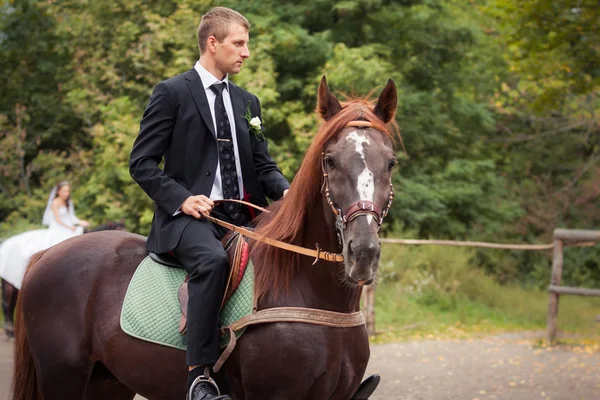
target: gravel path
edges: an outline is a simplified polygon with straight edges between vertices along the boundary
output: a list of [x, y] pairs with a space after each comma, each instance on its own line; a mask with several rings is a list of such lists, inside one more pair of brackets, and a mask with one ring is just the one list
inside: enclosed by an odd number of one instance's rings
[[390, 400], [394, 399], [411, 400], [485, 400], [489, 399], [504, 400], [600, 400], [600, 353], [588, 353], [584, 351], [573, 351], [562, 348], [546, 349], [533, 348], [530, 344], [509, 342], [503, 338], [472, 341], [435, 341], [391, 344], [374, 347], [369, 370], [373, 372], [379, 371], [382, 376], [382, 383], [372, 400]]
[[[431, 341], [400, 343], [373, 346], [368, 373], [379, 373], [382, 377], [382, 382], [372, 400], [554, 400], [600, 400], [600, 352], [593, 352], [586, 348], [572, 349], [563, 348], [543, 349], [536, 348], [511, 336], [502, 336], [480, 340], [458, 341]], [[12, 356], [11, 344], [1, 336], [0, 341], [0, 400], [7, 400], [11, 370]]]

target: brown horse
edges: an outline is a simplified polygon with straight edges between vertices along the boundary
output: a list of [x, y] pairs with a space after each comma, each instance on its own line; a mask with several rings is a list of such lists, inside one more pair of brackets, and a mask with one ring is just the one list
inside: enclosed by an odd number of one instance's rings
[[[357, 312], [362, 286], [373, 281], [378, 265], [380, 246], [378, 236], [380, 217], [389, 206], [391, 195], [391, 171], [395, 161], [392, 139], [397, 130], [393, 121], [397, 101], [396, 89], [391, 79], [375, 105], [363, 99], [342, 104], [332, 95], [324, 79], [319, 87], [317, 111], [325, 121], [307, 152], [287, 196], [259, 218], [257, 231], [272, 238], [314, 248], [316, 241], [323, 250], [344, 253], [344, 263], [320, 261], [313, 265], [313, 259], [255, 242], [252, 249], [259, 309], [284, 306], [307, 307], [344, 313]], [[20, 297], [21, 312], [17, 316], [13, 394], [15, 400], [63, 400], [96, 399], [130, 400], [138, 393], [152, 400], [184, 399], [186, 377], [185, 352], [139, 340], [125, 334], [119, 326], [119, 315], [128, 284], [137, 266], [146, 255], [144, 237], [123, 232], [99, 232], [70, 239], [37, 256], [26, 273]], [[249, 327], [223, 368], [221, 378], [236, 400], [297, 400], [316, 399], [347, 400], [355, 397], [370, 357], [366, 327], [338, 328], [299, 323], [279, 322]], [[374, 213], [345, 218], [355, 207], [374, 208]], [[371, 127], [347, 127], [362, 121]]]
[[[4, 317], [4, 329], [6, 334], [9, 339], [14, 337], [14, 314], [16, 306], [18, 293], [19, 291], [16, 287], [7, 281], [1, 278], [2, 292], [2, 309]], [[119, 221], [109, 221], [88, 231], [84, 231], [84, 233], [106, 230], [125, 230], [124, 220]]]

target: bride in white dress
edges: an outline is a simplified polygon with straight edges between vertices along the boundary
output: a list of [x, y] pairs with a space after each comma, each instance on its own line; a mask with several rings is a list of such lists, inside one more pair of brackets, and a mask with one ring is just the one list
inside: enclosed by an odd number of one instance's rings
[[20, 290], [22, 280], [30, 257], [37, 252], [48, 248], [64, 240], [83, 233], [83, 228], [88, 227], [89, 223], [76, 217], [70, 194], [70, 187], [67, 181], [62, 181], [53, 188], [50, 194], [42, 223], [50, 228], [25, 232], [10, 238], [0, 244], [0, 277]]

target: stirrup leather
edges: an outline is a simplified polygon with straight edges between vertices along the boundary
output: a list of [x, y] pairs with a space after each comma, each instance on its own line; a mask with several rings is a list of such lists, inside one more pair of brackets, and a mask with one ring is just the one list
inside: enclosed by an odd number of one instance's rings
[[208, 375], [200, 375], [195, 379], [190, 387], [189, 391], [187, 395], [187, 400], [192, 400], [193, 391], [196, 385], [201, 382], [207, 382], [211, 384], [216, 390], [218, 397], [221, 394], [218, 386], [214, 380]]

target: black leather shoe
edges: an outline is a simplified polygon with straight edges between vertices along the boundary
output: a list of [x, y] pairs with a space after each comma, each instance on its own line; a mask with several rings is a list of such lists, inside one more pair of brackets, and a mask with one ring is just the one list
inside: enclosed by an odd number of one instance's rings
[[188, 400], [232, 400], [231, 396], [225, 395], [220, 395], [218, 388], [216, 384], [211, 378], [207, 378], [203, 376], [199, 376], [192, 384], [190, 390], [187, 397]]
[[381, 379], [379, 375], [375, 374], [368, 378], [363, 381], [356, 392], [351, 398], [350, 400], [368, 400], [373, 393], [376, 389]]

